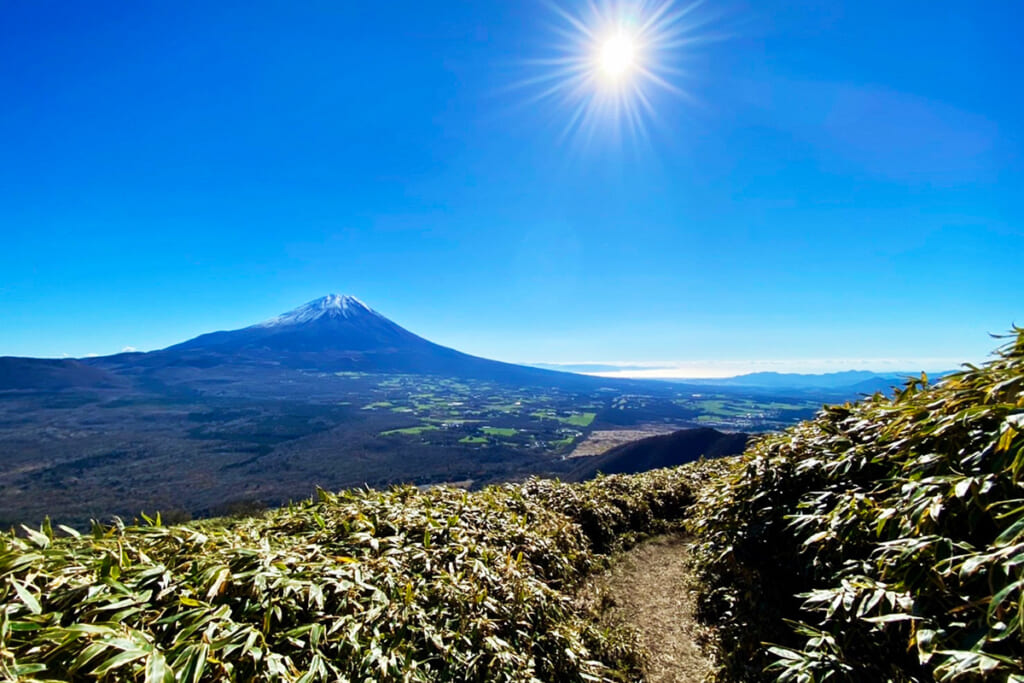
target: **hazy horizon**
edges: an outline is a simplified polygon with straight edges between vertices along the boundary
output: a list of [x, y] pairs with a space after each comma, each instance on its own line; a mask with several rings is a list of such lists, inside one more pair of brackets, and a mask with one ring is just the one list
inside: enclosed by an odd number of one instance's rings
[[[817, 357], [813, 358], [785, 357], [772, 359], [762, 358], [723, 358], [655, 359], [643, 358], [623, 360], [526, 359], [522, 356], [503, 357], [485, 352], [478, 352], [452, 344], [442, 344], [475, 355], [513, 363], [612, 378], [659, 379], [680, 379], [723, 378], [759, 372], [775, 372], [791, 374], [823, 374], [855, 370], [883, 373], [906, 373], [946, 371], [960, 367], [964, 363], [978, 363], [984, 361], [1000, 343], [989, 334], [984, 336], [990, 347], [984, 354], [966, 358], [950, 357], [923, 357], [857, 358]], [[275, 316], [266, 316], [234, 327], [214, 327], [202, 330], [188, 337], [175, 338], [153, 348], [141, 348], [129, 345], [100, 352], [92, 351], [78, 354], [62, 353], [54, 355], [0, 353], [0, 355], [54, 358], [88, 358], [128, 352], [147, 352], [162, 349], [198, 335], [220, 330], [237, 329], [268, 320]]]
[[[724, 378], [754, 373], [769, 372], [792, 374], [824, 374], [852, 371], [899, 374], [946, 371], [960, 367], [964, 363], [978, 363], [983, 359], [937, 358], [818, 358], [736, 359], [641, 360], [554, 361], [494, 357], [494, 359], [523, 365], [610, 378], [655, 379], [703, 379]], [[104, 354], [90, 352], [79, 356], [63, 353], [56, 358], [90, 358], [119, 353], [150, 352], [184, 341], [179, 338], [170, 344], [153, 349], [141, 349], [129, 346]], [[252, 324], [270, 322], [274, 316]], [[321, 298], [308, 303], [320, 303]]]

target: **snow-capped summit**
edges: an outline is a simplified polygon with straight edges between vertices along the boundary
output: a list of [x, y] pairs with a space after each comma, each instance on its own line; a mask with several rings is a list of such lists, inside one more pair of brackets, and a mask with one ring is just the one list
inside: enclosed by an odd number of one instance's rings
[[261, 357], [278, 353], [326, 353], [361, 354], [386, 350], [421, 348], [430, 343], [397, 325], [356, 298], [348, 295], [331, 294], [312, 301], [273, 318], [241, 329], [208, 333], [169, 348], [181, 350], [202, 350], [241, 355], [257, 355]]
[[253, 327], [274, 327], [306, 323], [325, 318], [351, 318], [355, 316], [369, 314], [380, 317], [377, 313], [358, 298], [348, 295], [330, 294], [309, 302], [297, 308], [258, 324]]

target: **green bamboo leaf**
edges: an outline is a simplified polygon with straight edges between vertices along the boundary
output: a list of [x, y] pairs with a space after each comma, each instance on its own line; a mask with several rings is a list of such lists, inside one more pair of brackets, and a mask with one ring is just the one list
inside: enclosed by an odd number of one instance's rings
[[30, 541], [40, 549], [45, 549], [49, 547], [51, 543], [51, 539], [45, 534], [30, 528], [23, 524], [21, 527], [26, 534]]
[[206, 643], [198, 645], [192, 645], [185, 649], [181, 657], [181, 662], [175, 665], [179, 672], [178, 677], [178, 683], [199, 683], [206, 667], [207, 659], [209, 652], [209, 647]]
[[91, 672], [94, 677], [101, 678], [111, 672], [125, 665], [143, 658], [149, 654], [148, 650], [140, 649], [126, 649], [102, 662]]
[[154, 650], [150, 655], [146, 663], [145, 678], [145, 683], [172, 683], [175, 679], [174, 672], [167, 664], [164, 655], [158, 650]]
[[88, 663], [106, 651], [111, 648], [106, 643], [100, 642], [87, 645], [75, 658], [71, 663], [68, 668], [74, 672], [79, 670], [85, 668]]
[[1007, 425], [1006, 428], [1001, 435], [998, 441], [996, 448], [997, 452], [1005, 452], [1009, 450], [1013, 442], [1020, 432], [1012, 426]]
[[1024, 532], [1024, 516], [1021, 516], [1001, 533], [994, 541], [994, 545], [999, 546], [1007, 545], [1018, 542], [1018, 540]]
[[34, 678], [33, 674], [44, 672], [47, 668], [46, 664], [40, 663], [28, 663], [26, 664], [16, 664], [10, 667], [10, 671], [18, 678], [25, 677], [30, 677]]
[[15, 579], [11, 579], [11, 583], [22, 602], [34, 615], [42, 615], [42, 608], [39, 602], [28, 589]]

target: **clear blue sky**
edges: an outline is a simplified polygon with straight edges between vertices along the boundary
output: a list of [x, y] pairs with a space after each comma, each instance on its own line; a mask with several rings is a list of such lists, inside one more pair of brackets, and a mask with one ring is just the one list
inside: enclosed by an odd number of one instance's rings
[[949, 359], [979, 360], [996, 344], [986, 336], [1024, 322], [1024, 189], [1021, 9], [1018, 2], [705, 2], [672, 26], [690, 39], [659, 52], [657, 66], [679, 93], [652, 87], [640, 135], [608, 115], [566, 135], [575, 101], [539, 96], [554, 68], [543, 61], [573, 47], [556, 8], [585, 17], [583, 3], [501, 2], [33, 2], [0, 2], [0, 355], [62, 356], [158, 348], [210, 330], [245, 326], [332, 291], [353, 294], [422, 336], [474, 353], [514, 361], [712, 361], [735, 367], [751, 360], [840, 363], [894, 358], [941, 366]]

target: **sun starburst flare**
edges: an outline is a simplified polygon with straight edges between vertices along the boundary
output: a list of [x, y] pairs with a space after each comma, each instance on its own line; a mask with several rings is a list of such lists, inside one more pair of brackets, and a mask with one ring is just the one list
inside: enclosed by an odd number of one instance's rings
[[624, 33], [620, 33], [607, 38], [600, 47], [599, 62], [600, 66], [606, 79], [616, 82], [628, 76], [629, 72], [635, 64], [635, 47], [633, 37]]
[[531, 77], [520, 83], [531, 90], [531, 101], [552, 100], [569, 113], [564, 129], [565, 136], [581, 133], [589, 140], [601, 128], [613, 127], [646, 138], [648, 125], [657, 120], [656, 102], [659, 94], [686, 95], [681, 84], [687, 72], [681, 67], [687, 47], [706, 39], [698, 33], [701, 26], [692, 13], [700, 3], [681, 5], [674, 0], [646, 1], [607, 0], [600, 3], [590, 2], [574, 13], [562, 5], [553, 5], [556, 21], [554, 29], [558, 44], [553, 46], [551, 56], [528, 61], [533, 68]]

